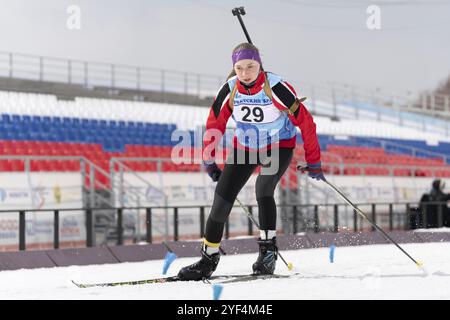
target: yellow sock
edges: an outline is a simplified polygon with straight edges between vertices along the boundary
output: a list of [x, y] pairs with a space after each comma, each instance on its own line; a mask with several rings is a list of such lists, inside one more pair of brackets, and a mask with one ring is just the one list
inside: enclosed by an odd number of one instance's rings
[[220, 243], [214, 243], [210, 242], [204, 238], [203, 241], [203, 251], [207, 253], [205, 254], [211, 255], [219, 252]]

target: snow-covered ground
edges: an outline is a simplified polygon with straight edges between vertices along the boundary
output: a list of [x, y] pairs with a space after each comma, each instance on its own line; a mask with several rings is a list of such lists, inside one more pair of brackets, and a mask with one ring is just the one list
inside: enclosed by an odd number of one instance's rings
[[[283, 256], [288, 262], [292, 262], [298, 275], [285, 279], [256, 280], [248, 282], [223, 284], [221, 300], [234, 299], [256, 300], [261, 299], [401, 299], [450, 299], [450, 243], [427, 243], [425, 244], [406, 244], [401, 246], [417, 260], [423, 262], [426, 273], [419, 268], [393, 245], [377, 245], [353, 247], [336, 247], [334, 255], [334, 263], [329, 262], [329, 248], [282, 251]], [[0, 299], [92, 299], [211, 300], [213, 296], [212, 284], [197, 282], [183, 282], [114, 287], [78, 288], [73, 285], [70, 280], [91, 283], [147, 279], [161, 276], [163, 260], [147, 262], [68, 267], [0, 272]], [[223, 256], [215, 274], [248, 274], [257, 254], [244, 254], [246, 255]], [[181, 267], [197, 260], [197, 258], [178, 258], [172, 263], [167, 275], [175, 275]], [[291, 273], [279, 258], [276, 273], [287, 274]]]

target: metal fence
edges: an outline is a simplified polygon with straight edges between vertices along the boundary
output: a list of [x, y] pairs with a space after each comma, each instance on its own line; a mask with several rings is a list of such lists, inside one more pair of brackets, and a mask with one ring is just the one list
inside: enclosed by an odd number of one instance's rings
[[[450, 94], [440, 94], [428, 91], [420, 92], [414, 94], [411, 92], [399, 93], [384, 89], [378, 88], [369, 89], [347, 84], [333, 82], [329, 82], [325, 85], [312, 84], [301, 80], [299, 84], [303, 90], [301, 94], [311, 97], [313, 105], [316, 97], [326, 101], [332, 102], [333, 111], [333, 115], [337, 116], [341, 115], [338, 111], [338, 104], [358, 105], [359, 107], [354, 110], [354, 114], [347, 115], [352, 116], [357, 119], [364, 117], [364, 111], [369, 111], [369, 106], [383, 106], [391, 109], [391, 114], [395, 116], [395, 112], [403, 111], [427, 114], [434, 117], [441, 117], [450, 119]], [[376, 118], [380, 119], [386, 112], [377, 112]], [[405, 119], [400, 119], [401, 123]]]
[[220, 76], [155, 68], [142, 67], [107, 63], [75, 60], [5, 52], [0, 52], [0, 77], [72, 84], [80, 85], [86, 88], [93, 88], [98, 87], [110, 89], [125, 89], [180, 93], [200, 96], [211, 96], [215, 94], [227, 75]]
[[[0, 77], [83, 85], [86, 88], [102, 87], [112, 89], [151, 90], [161, 92], [171, 92], [204, 96], [213, 96], [225, 79], [226, 75], [215, 75], [158, 68], [154, 68], [99, 62], [85, 61], [8, 52], [0, 52]], [[333, 116], [341, 115], [338, 111], [339, 103], [357, 104], [369, 103], [375, 106], [386, 106], [396, 111], [401, 111], [421, 112], [436, 117], [442, 117], [450, 119], [450, 95], [425, 92], [414, 95], [410, 92], [402, 94], [378, 88], [371, 90], [341, 83], [331, 82], [325, 85], [312, 84], [296, 79], [292, 79], [296, 84], [301, 86], [303, 95], [310, 97], [314, 109], [316, 99], [332, 102]], [[359, 118], [359, 107], [354, 109], [355, 119]], [[384, 113], [378, 112], [376, 117], [381, 118]], [[398, 115], [401, 126], [404, 120]]]
[[[86, 190], [89, 198], [85, 198], [86, 194], [82, 191], [84, 207], [96, 203], [108, 205], [111, 203], [110, 202], [94, 191], [97, 189], [101, 189], [111, 193], [108, 181], [110, 178], [110, 173], [103, 169], [87, 158], [83, 156], [49, 156], [27, 155], [0, 155], [0, 161], [7, 160], [15, 161], [17, 167], [12, 170], [15, 172], [23, 172], [29, 175], [31, 171], [40, 172], [38, 171], [45, 172], [50, 169], [44, 167], [43, 165], [51, 163], [58, 166], [58, 170], [63, 171], [68, 170], [68, 172], [80, 172], [81, 181], [80, 186], [82, 190]], [[67, 165], [72, 165], [71, 169], [63, 168]]]
[[[418, 227], [430, 227], [431, 218], [435, 219], [436, 227], [442, 227], [448, 218], [444, 210], [448, 202], [430, 202], [424, 207], [418, 207], [416, 203], [359, 203], [358, 207], [367, 207], [371, 209], [365, 212], [368, 217], [382, 228], [393, 230], [406, 230]], [[292, 225], [291, 234], [308, 231], [317, 233], [322, 231], [341, 232], [376, 231], [370, 224], [363, 225], [364, 219], [353, 210], [352, 227], [342, 227], [342, 208], [347, 206], [346, 204], [310, 205], [286, 205], [277, 205], [280, 210], [288, 210], [291, 214], [286, 217]], [[157, 209], [169, 209], [172, 215], [173, 240], [178, 242], [180, 226], [179, 217], [181, 211], [185, 209], [197, 209], [199, 217], [198, 234], [199, 238], [204, 236], [206, 218], [205, 211], [210, 206], [169, 206], [165, 207], [124, 207], [107, 209], [115, 211], [116, 219], [116, 245], [124, 245], [124, 235], [123, 216], [124, 210], [135, 209], [146, 210], [146, 233], [144, 238], [147, 243], [152, 243], [153, 239], [152, 232], [152, 210]], [[94, 234], [94, 215], [96, 210], [105, 210], [105, 208], [92, 209], [74, 208], [76, 209], [16, 210], [1, 210], [0, 214], [5, 213], [17, 212], [19, 216], [19, 239], [18, 250], [26, 250], [26, 212], [53, 212], [53, 246], [55, 250], [59, 248], [60, 213], [71, 211], [84, 211], [86, 219], [86, 246], [91, 247], [95, 245]], [[325, 206], [332, 208], [332, 216], [329, 222], [323, 222], [318, 211]], [[431, 217], [430, 210], [426, 206], [437, 205], [437, 217]], [[248, 235], [254, 235], [255, 227], [248, 217]], [[225, 225], [224, 235], [227, 240], [230, 235], [230, 227], [227, 221]], [[251, 213], [257, 205], [246, 205]], [[385, 210], [380, 210], [380, 207], [385, 207]]]

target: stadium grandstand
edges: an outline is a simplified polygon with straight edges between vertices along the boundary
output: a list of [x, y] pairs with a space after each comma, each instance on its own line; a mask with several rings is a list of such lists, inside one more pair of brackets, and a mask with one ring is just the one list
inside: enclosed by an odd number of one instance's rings
[[[165, 206], [208, 206], [212, 200], [213, 184], [205, 180], [197, 153], [199, 146], [194, 144], [201, 135], [215, 92], [224, 77], [110, 64], [86, 62], [9, 53], [1, 53], [0, 58], [2, 74], [0, 80], [0, 197], [3, 209], [16, 210], [26, 208], [32, 210], [79, 208], [101, 208], [95, 213], [94, 227], [97, 238], [91, 241], [103, 243], [109, 239], [117, 239], [116, 222], [111, 208], [154, 206], [154, 239], [164, 239], [174, 235]], [[332, 181], [336, 181], [349, 193], [367, 202], [417, 202], [423, 192], [427, 191], [432, 179], [450, 179], [450, 113], [449, 96], [426, 94], [416, 97], [410, 95], [396, 96], [377, 90], [370, 92], [340, 84], [320, 87], [298, 81], [297, 86], [316, 122], [325, 171]], [[331, 193], [302, 177], [294, 168], [304, 162], [301, 136], [298, 134], [295, 158], [280, 184], [278, 196], [282, 203], [316, 205], [336, 202]], [[84, 244], [83, 215], [76, 211], [67, 214], [66, 228], [61, 240], [67, 246]], [[125, 231], [135, 243], [145, 237], [145, 209], [125, 209]], [[48, 246], [49, 233], [45, 226], [52, 224], [50, 215], [40, 224], [36, 215], [28, 216], [35, 224], [35, 234], [28, 240], [30, 248]], [[180, 215], [180, 223], [186, 225], [177, 237], [197, 237], [198, 219], [195, 209], [187, 208]], [[18, 224], [17, 214], [10, 213], [8, 217], [2, 216], [3, 249], [15, 248], [18, 235], [7, 230], [8, 223]], [[230, 216], [233, 232], [244, 235], [247, 230], [245, 219], [237, 207]], [[179, 132], [185, 132], [190, 139], [183, 143], [195, 147], [190, 155], [173, 155], [173, 148], [181, 143]], [[292, 214], [283, 209], [280, 226], [282, 232], [291, 233]], [[325, 207], [319, 212], [326, 227], [332, 225], [332, 208]], [[255, 203], [252, 187], [253, 180], [242, 192], [246, 203]], [[226, 154], [234, 126], [230, 120], [223, 146]], [[342, 229], [350, 226], [353, 212], [345, 207]], [[309, 227], [306, 218], [302, 227]], [[399, 228], [405, 219], [400, 217]], [[304, 191], [297, 197], [299, 189]]]

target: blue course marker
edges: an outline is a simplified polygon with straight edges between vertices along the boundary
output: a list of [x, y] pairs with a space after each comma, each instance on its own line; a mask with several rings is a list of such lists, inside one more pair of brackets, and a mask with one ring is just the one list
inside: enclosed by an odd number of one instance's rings
[[163, 274], [164, 276], [167, 272], [169, 268], [172, 263], [177, 257], [173, 252], [167, 252], [167, 255], [166, 253], [163, 269]]
[[330, 247], [329, 256], [330, 263], [333, 263], [334, 261], [334, 256], [335, 246], [333, 243]]
[[213, 299], [215, 300], [219, 300], [223, 289], [223, 286], [218, 284], [214, 284], [216, 285], [213, 285]]

